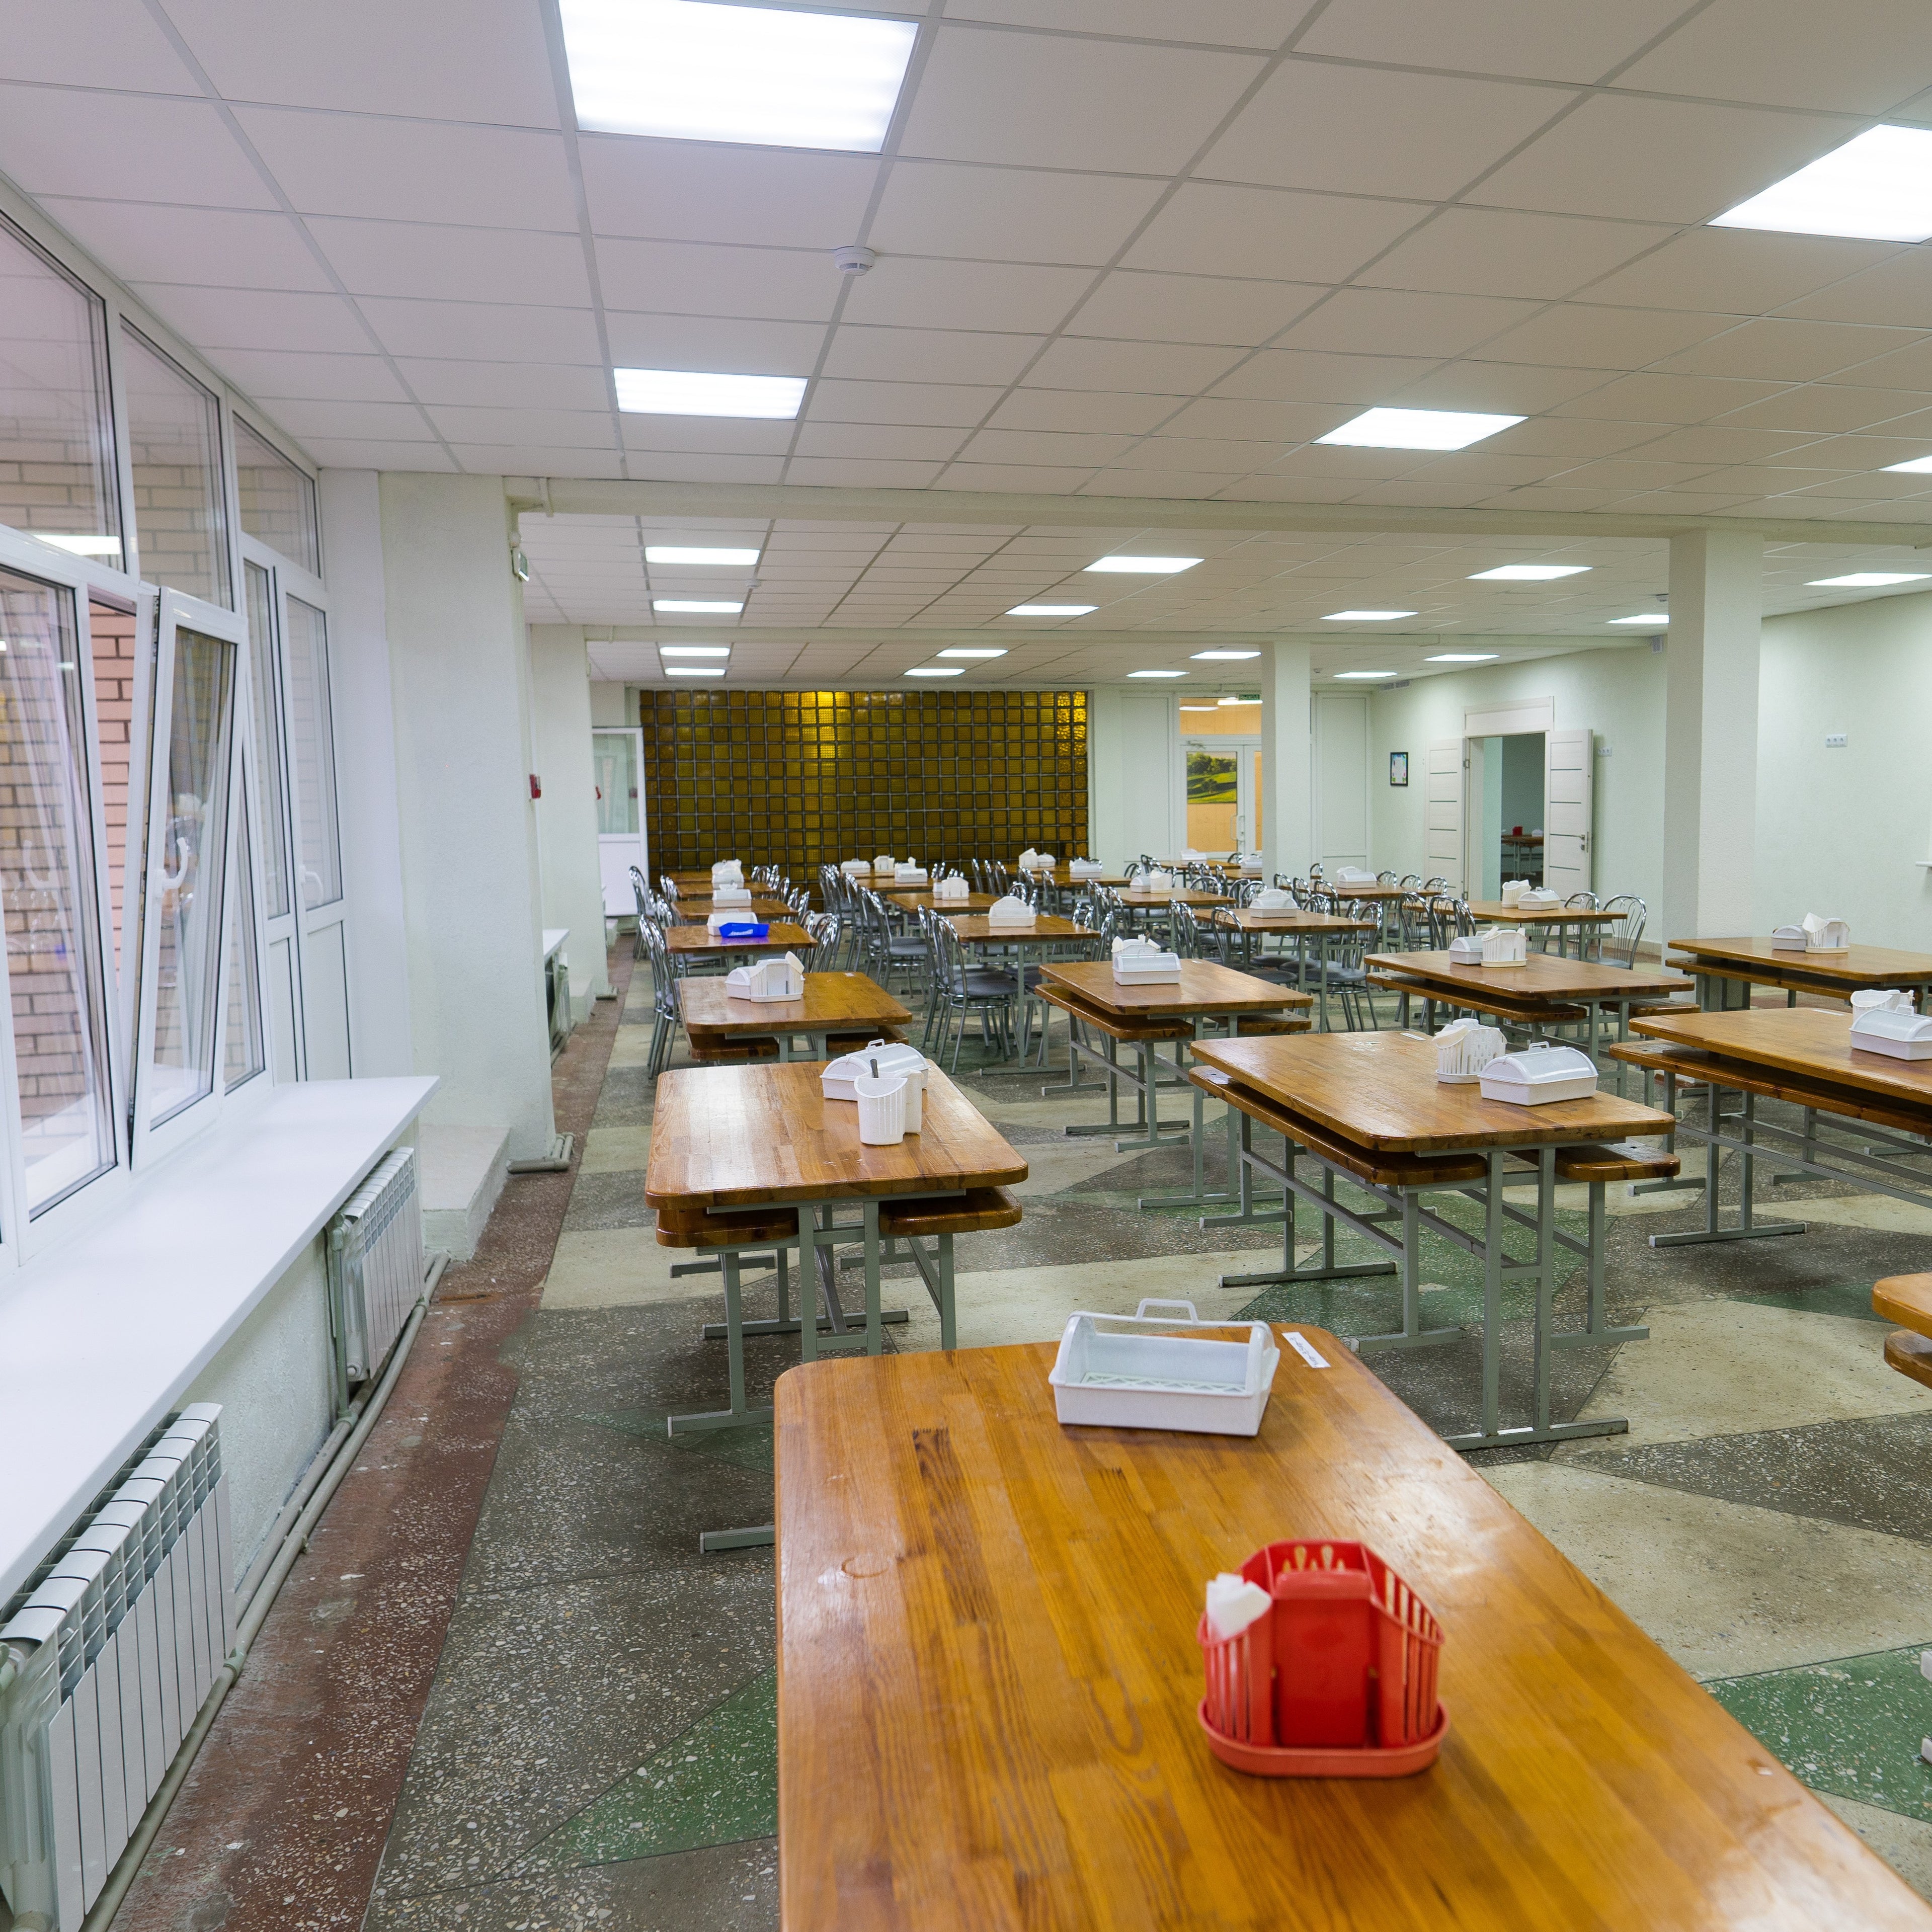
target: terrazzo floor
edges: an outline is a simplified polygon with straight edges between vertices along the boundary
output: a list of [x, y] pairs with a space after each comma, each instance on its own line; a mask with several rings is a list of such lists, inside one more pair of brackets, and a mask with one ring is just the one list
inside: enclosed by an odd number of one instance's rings
[[[776, 1924], [773, 1558], [769, 1549], [700, 1557], [700, 1529], [770, 1519], [770, 1428], [670, 1438], [665, 1417], [722, 1399], [723, 1348], [699, 1333], [722, 1309], [716, 1276], [674, 1276], [641, 1202], [650, 1123], [649, 986], [632, 986], [538, 1306], [503, 1352], [518, 1383], [365, 1922], [373, 1932], [530, 1932], [614, 1924], [636, 1932], [769, 1928]], [[1646, 1237], [1697, 1222], [1700, 1196], [1611, 1191], [1611, 1317], [1649, 1324], [1648, 1341], [1560, 1358], [1559, 1414], [1628, 1417], [1628, 1434], [1475, 1455], [1482, 1472], [1928, 1898], [1932, 1898], [1932, 1768], [1918, 1754], [1932, 1726], [1932, 1686], [1919, 1668], [1932, 1638], [1932, 1394], [1884, 1368], [1868, 1298], [1874, 1278], [1924, 1266], [1932, 1215], [1830, 1183], [1781, 1186], [1811, 1226], [1805, 1236], [1659, 1251]], [[961, 1346], [1052, 1339], [1074, 1308], [1128, 1312], [1148, 1294], [1190, 1298], [1205, 1316], [1251, 1310], [1364, 1336], [1396, 1318], [1394, 1287], [1382, 1281], [1224, 1288], [1220, 1276], [1280, 1267], [1277, 1229], [1200, 1226], [1198, 1213], [1138, 1210], [1139, 1196], [1186, 1186], [1188, 1158], [1175, 1149], [1125, 1154], [1062, 1130], [1099, 1117], [1091, 1097], [1042, 1097], [1040, 1077], [968, 1070], [962, 1082], [1033, 1167], [1018, 1228], [960, 1241], [957, 1292]], [[1471, 1422], [1480, 1384], [1478, 1342], [1468, 1334], [1447, 1347], [1369, 1359], [1406, 1402], [1445, 1432]], [[1430, 1246], [1426, 1320], [1467, 1325], [1480, 1307], [1474, 1264], [1440, 1241]], [[936, 1347], [937, 1316], [904, 1269], [887, 1275], [911, 1316], [889, 1347]], [[796, 1346], [772, 1338], [748, 1345], [751, 1400], [762, 1401]], [[1504, 1400], [1522, 1396], [1528, 1324], [1512, 1304]], [[752, 1286], [747, 1312], [770, 1312], [771, 1288]], [[1581, 1222], [1582, 1190], [1562, 1196], [1569, 1225]]]

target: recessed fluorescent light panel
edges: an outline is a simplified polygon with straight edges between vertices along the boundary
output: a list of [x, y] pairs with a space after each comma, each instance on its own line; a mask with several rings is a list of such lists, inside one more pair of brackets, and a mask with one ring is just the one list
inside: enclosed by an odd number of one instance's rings
[[1826, 579], [1810, 580], [1810, 587], [1878, 588], [1908, 583], [1929, 580], [1926, 573], [1862, 572]]
[[1661, 614], [1638, 614], [1608, 620], [1613, 626], [1667, 628], [1670, 621], [1667, 616]]
[[1217, 700], [1217, 707], [1241, 706], [1259, 703], [1258, 698], [1249, 698], [1238, 695], [1226, 695]]
[[1155, 574], [1177, 573], [1193, 567], [1203, 560], [1198, 557], [1150, 556], [1113, 555], [1100, 559], [1084, 568], [1088, 572]]
[[1181, 704], [1178, 708], [1184, 712], [1209, 712], [1218, 707], [1215, 705], [1192, 704]]
[[755, 548], [711, 548], [646, 544], [644, 559], [650, 564], [728, 567], [756, 566], [761, 552]]
[[674, 664], [662, 667], [663, 674], [668, 676], [722, 678], [727, 674], [724, 668], [709, 668], [692, 665]]
[[1172, 670], [1144, 670], [1130, 672], [1127, 676], [1134, 679], [1167, 679], [1182, 677], [1186, 675], [1184, 672]]
[[[1887, 473], [1920, 474], [1932, 472], [1932, 455], [1883, 466]], [[43, 539], [57, 542], [61, 539]]]
[[1483, 580], [1538, 582], [1552, 580], [1588, 572], [1592, 566], [1520, 564], [1500, 566], [1472, 575], [1467, 580]]
[[1323, 621], [1371, 622], [1393, 620], [1414, 616], [1419, 614], [1412, 610], [1349, 610], [1326, 614]]
[[1932, 238], [1932, 130], [1882, 125], [1868, 130], [1716, 218], [1710, 225], [1912, 243]]
[[562, 22], [578, 124], [587, 130], [636, 136], [875, 153], [883, 148], [917, 32], [911, 21], [673, 0], [561, 0]]
[[660, 658], [725, 658], [730, 656], [730, 646], [692, 645], [662, 645], [658, 647]]
[[1466, 664], [1495, 661], [1499, 655], [1496, 653], [1446, 653], [1432, 655], [1426, 658], [1425, 662], [1438, 663]]
[[1194, 661], [1230, 662], [1249, 660], [1258, 658], [1261, 654], [1258, 650], [1209, 650], [1193, 653], [1190, 656]]
[[120, 540], [113, 536], [90, 534], [58, 534], [34, 531], [28, 532], [38, 541], [77, 556], [118, 556], [122, 548]]
[[1522, 416], [1463, 412], [1379, 407], [1369, 410], [1316, 440], [1322, 444], [1433, 451], [1452, 451], [1462, 449], [1526, 419]]
[[1010, 608], [1006, 614], [1010, 616], [1062, 618], [1090, 614], [1099, 608], [1096, 605], [1088, 604], [1054, 604], [1040, 603], [1023, 604]]
[[1390, 670], [1377, 670], [1362, 671], [1342, 671], [1334, 674], [1337, 680], [1380, 680], [1393, 678], [1396, 674]]
[[1008, 654], [1006, 648], [952, 647], [940, 650], [937, 655], [942, 659], [969, 659], [974, 660], [996, 658]]
[[963, 675], [963, 667], [926, 666], [909, 669], [903, 674], [910, 677], [948, 677]]
[[804, 377], [625, 368], [614, 370], [620, 410], [628, 412], [783, 420], [796, 418], [807, 385]]
[[745, 608], [742, 602], [664, 598], [653, 598], [652, 607], [655, 610], [674, 614], [739, 614]]

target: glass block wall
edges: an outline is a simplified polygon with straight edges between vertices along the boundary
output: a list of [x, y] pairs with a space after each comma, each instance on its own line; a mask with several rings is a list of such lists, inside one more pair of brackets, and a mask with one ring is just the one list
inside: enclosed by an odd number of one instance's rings
[[652, 874], [705, 867], [724, 857], [782, 866], [795, 880], [808, 880], [816, 866], [886, 851], [926, 864], [977, 857], [1012, 861], [1029, 844], [1065, 859], [1085, 854], [1088, 830], [1087, 695], [1084, 692], [784, 692], [711, 688], [642, 691], [648, 853]]

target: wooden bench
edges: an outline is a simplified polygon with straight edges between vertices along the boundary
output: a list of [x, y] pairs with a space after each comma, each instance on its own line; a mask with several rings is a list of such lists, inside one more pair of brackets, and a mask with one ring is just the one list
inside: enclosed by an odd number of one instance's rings
[[892, 1198], [881, 1202], [878, 1214], [883, 1261], [908, 1258], [914, 1262], [940, 1316], [941, 1349], [956, 1347], [953, 1244], [955, 1235], [1016, 1226], [1023, 1217], [1020, 1201], [1006, 1187], [991, 1186], [968, 1190], [963, 1196], [946, 1198]]
[[1744, 984], [1747, 988], [1746, 1004], [1749, 1004], [1749, 988], [1761, 986], [1787, 992], [1787, 1005], [1796, 1005], [1798, 993], [1814, 994], [1839, 1005], [1849, 1006], [1849, 995], [1827, 984], [1795, 974], [1780, 974], [1768, 968], [1724, 966], [1694, 958], [1667, 958], [1666, 964], [1695, 976]]
[[1680, 1157], [1670, 1151], [1654, 1152], [1624, 1145], [1590, 1145], [1560, 1148], [1556, 1153], [1556, 1172], [1559, 1180], [1600, 1185], [1613, 1182], [1675, 1178], [1681, 1171]]
[[[1508, 995], [1474, 989], [1456, 995], [1433, 984], [1383, 971], [1370, 970], [1364, 976], [1370, 985], [1450, 1010], [1490, 1015], [1541, 1028], [1588, 1022], [1588, 1012], [1584, 1006], [1525, 1000]], [[1406, 1004], [1401, 1022], [1408, 1024]]]
[[[743, 1064], [778, 1059], [780, 1052], [776, 1036], [722, 1034], [700, 1026], [686, 1028], [691, 1060], [698, 1065]], [[903, 1044], [906, 1036], [896, 1028], [882, 1026], [869, 1033], [827, 1036], [828, 1058], [860, 1051], [874, 1041]]]
[[1118, 1042], [1133, 1044], [1193, 1039], [1194, 1024], [1187, 1018], [1156, 1018], [1130, 1020], [1102, 1012], [1044, 977], [1034, 988], [1034, 996]]
[[1874, 1311], [1885, 1318], [1903, 1324], [1885, 1339], [1884, 1359], [1888, 1366], [1932, 1388], [1932, 1274], [1884, 1278], [1874, 1285], [1872, 1299]]
[[1614, 1044], [1606, 1050], [1608, 1056], [1688, 1083], [1706, 1083], [1776, 1100], [1848, 1119], [1856, 1119], [1913, 1135], [1932, 1133], [1932, 1120], [1924, 1112], [1892, 1106], [1870, 1092], [1784, 1072], [1760, 1064], [1735, 1061], [1688, 1047], [1654, 1047], [1632, 1042]]

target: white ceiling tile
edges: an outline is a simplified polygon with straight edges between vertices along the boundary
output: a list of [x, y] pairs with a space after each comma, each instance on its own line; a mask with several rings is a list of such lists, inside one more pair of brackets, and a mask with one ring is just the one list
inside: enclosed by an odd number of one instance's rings
[[1484, 359], [1620, 370], [1635, 370], [1704, 340], [1724, 326], [1724, 319], [1665, 310], [1647, 310], [1571, 304], [1553, 307], [1484, 346]]
[[791, 423], [765, 420], [652, 415], [626, 412], [620, 418], [626, 448], [634, 450], [662, 450], [693, 453], [734, 454], [782, 456], [789, 449], [794, 431]]
[[808, 375], [818, 361], [826, 332], [822, 324], [682, 315], [644, 314], [610, 310], [605, 317], [612, 358], [616, 366], [706, 371]]
[[356, 304], [392, 356], [599, 364], [601, 362], [593, 316], [588, 308], [364, 298]]
[[1281, 44], [1312, 9], [1314, 0], [1192, 0], [1184, 20], [1178, 20], [1168, 0], [946, 0], [947, 19], [977, 20], [1074, 32], [1086, 32], [1273, 50]]
[[48, 197], [40, 204], [47, 214], [122, 280], [326, 292], [332, 286], [292, 221], [283, 214]]
[[955, 463], [946, 468], [934, 488], [982, 492], [1021, 491], [1052, 491], [1070, 493], [1078, 488], [1092, 472], [1089, 466], [1052, 467], [1018, 464]]
[[1411, 202], [1191, 180], [1183, 183], [1123, 256], [1123, 266], [1138, 268], [1318, 283], [1342, 280], [1412, 226], [1426, 212]]
[[1928, 398], [1922, 394], [1837, 384], [1810, 384], [1790, 389], [1727, 414], [1723, 426], [1811, 431], [1820, 434], [1851, 432], [1886, 423], [1888, 434], [1905, 434], [1898, 422], [1924, 407]]
[[1679, 224], [1706, 221], [1842, 142], [1848, 131], [1843, 123], [1808, 115], [1622, 96], [1594, 95], [1483, 182], [1478, 199], [1487, 205]]
[[943, 461], [954, 455], [968, 434], [963, 428], [861, 424], [811, 421], [798, 430], [795, 448], [799, 456], [848, 458], [879, 458], [922, 462]]
[[1159, 182], [1117, 176], [900, 160], [892, 167], [867, 240], [880, 254], [967, 257], [986, 260], [1101, 265], [1112, 259], [1159, 197]]
[[191, 94], [200, 92], [194, 76], [141, 0], [92, 0], [83, 32], [69, 10], [44, 4], [44, 0], [0, 0], [0, 46], [4, 46], [7, 76], [17, 81], [143, 92]]
[[886, 256], [850, 288], [843, 317], [854, 325], [979, 330], [1013, 334], [1049, 332], [1058, 326], [1088, 287], [1094, 277], [1087, 268]]
[[865, 327], [841, 323], [826, 352], [823, 374], [837, 378], [919, 382], [1006, 383], [1015, 379], [1041, 346], [1042, 338], [975, 333], [964, 330]]
[[1550, 89], [1380, 69], [1372, 70], [1291, 58], [1272, 75], [1199, 166], [1202, 177], [1365, 195], [1392, 195], [1438, 200], [1460, 190], [1562, 109], [1567, 97]]
[[588, 307], [591, 292], [579, 239], [573, 235], [311, 218], [308, 227], [351, 294], [459, 302], [490, 302], [510, 287], [541, 290], [548, 300]]
[[932, 485], [943, 466], [940, 462], [823, 457], [794, 456], [788, 466], [785, 480], [792, 483], [859, 488], [926, 488]]
[[580, 136], [580, 161], [593, 231], [599, 236], [830, 250], [856, 238], [881, 164], [876, 158], [587, 134]]
[[405, 400], [404, 390], [386, 359], [373, 354], [308, 354], [230, 348], [222, 352], [221, 372], [251, 398], [272, 404], [283, 398], [360, 401], [398, 401]]
[[[1895, 244], [1828, 238], [1700, 227], [1690, 230], [1652, 254], [1595, 284], [1586, 292], [1590, 302], [1735, 315], [1766, 314], [1901, 256]], [[1896, 322], [1897, 316], [1825, 314], [1820, 319]]]
[[1094, 392], [1042, 390], [1028, 386], [1012, 391], [988, 420], [988, 427], [1015, 430], [1060, 430], [1136, 436], [1148, 431], [1172, 412], [1177, 404], [1175, 398]]
[[899, 148], [908, 157], [1165, 175], [1179, 169], [1213, 130], [1262, 67], [1253, 56], [941, 26], [916, 94]]
[[29, 195], [78, 196], [257, 209], [274, 208], [274, 196], [211, 104], [202, 101], [0, 84], [0, 170]]
[[1672, 433], [1663, 425], [1640, 423], [1592, 422], [1574, 418], [1534, 417], [1486, 441], [1484, 448], [1500, 453], [1584, 460], [1608, 455]]
[[451, 446], [466, 471], [478, 473], [517, 476], [547, 476], [593, 480], [615, 479], [622, 476], [621, 460], [615, 452], [524, 443], [510, 445], [454, 443]]
[[682, 314], [686, 315], [822, 322], [830, 318], [844, 279], [826, 254], [814, 251], [604, 238], [596, 244], [604, 301], [612, 308]]
[[1044, 432], [988, 429], [978, 431], [962, 452], [962, 460], [976, 463], [1031, 463], [1099, 465], [1114, 460], [1128, 445], [1130, 438], [1066, 432]]
[[412, 442], [350, 438], [339, 439], [309, 438], [304, 442], [305, 452], [321, 467], [362, 468], [399, 472], [452, 473], [457, 467], [440, 446], [431, 441]]
[[1131, 469], [1162, 469], [1201, 472], [1218, 472], [1224, 476], [1241, 475], [1270, 463], [1294, 446], [1288, 443], [1234, 439], [1220, 440], [1176, 435], [1160, 435], [1142, 440], [1111, 462], [1111, 466]]
[[480, 127], [262, 108], [240, 108], [236, 117], [293, 206], [303, 214], [575, 232], [577, 224], [560, 134], [504, 127]]
[[1638, 458], [1611, 459], [1579, 465], [1550, 479], [1566, 486], [1602, 489], [1620, 496], [1634, 491], [1684, 486], [1712, 475], [1712, 466], [1647, 460]]
[[1932, 257], [1922, 245], [1895, 254], [1890, 259], [1791, 304], [1786, 313], [1799, 318], [1912, 326], [1924, 326], [1932, 301]]
[[610, 450], [615, 443], [611, 419], [608, 411], [574, 411], [451, 405], [430, 407], [429, 413], [439, 432], [449, 442], [542, 444], [560, 448]]
[[1052, 342], [1027, 374], [1029, 382], [1038, 387], [1192, 396], [1225, 374], [1240, 356], [1236, 350], [1084, 338]]
[[[1604, 371], [1539, 366], [1488, 359], [1450, 362], [1390, 394], [1388, 400], [1405, 406], [1534, 415], [1602, 385], [1607, 380]], [[1480, 352], [1486, 358], [1494, 352], [1486, 348]]]
[[1670, 237], [1672, 230], [1660, 225], [1597, 220], [1479, 208], [1449, 207], [1360, 273], [1364, 286], [1547, 299], [1561, 298]]
[[[1318, 353], [1307, 350], [1268, 350], [1256, 354], [1215, 386], [1215, 398], [1248, 398], [1288, 403], [1366, 406], [1384, 401], [1390, 393], [1427, 374], [1438, 358]], [[1318, 434], [1346, 420], [1348, 411], [1333, 414]]]
[[1640, 374], [1621, 377], [1559, 408], [1556, 413], [1600, 419], [1654, 422], [1682, 424], [1698, 422], [1755, 403], [1776, 392], [1774, 385], [1712, 377]]
[[1657, 365], [1672, 372], [1736, 376], [1790, 382], [1817, 380], [1898, 350], [1910, 350], [1931, 338], [1916, 332], [1778, 318], [1748, 320]]
[[[999, 387], [987, 386], [862, 382], [821, 379], [813, 384], [804, 414], [812, 422], [970, 428], [978, 424], [1004, 392]], [[1085, 425], [1051, 424], [1041, 427], [1081, 427]]]
[[429, 404], [472, 405], [483, 407], [608, 411], [610, 397], [608, 380], [603, 369], [533, 363], [468, 362], [414, 358], [401, 362], [400, 371], [419, 400]]
[[1594, 0], [1488, 0], [1485, 5], [1445, 8], [1437, 0], [1336, 0], [1298, 44], [1302, 52], [1381, 62], [1399, 57], [1406, 64], [1556, 80], [1587, 82], [1602, 79], [1682, 14], [1687, 0], [1622, 0], [1608, 8]]
[[437, 8], [394, 5], [391, 0], [332, 0], [326, 6], [278, 10], [270, 27], [251, 0], [169, 0], [169, 14], [225, 98], [368, 112], [556, 127], [557, 106], [538, 13], [516, 0], [465, 0], [459, 28]]
[[1355, 352], [1416, 357], [1457, 356], [1505, 330], [1534, 312], [1530, 303], [1463, 296], [1412, 293], [1393, 290], [1349, 288], [1340, 290], [1281, 338], [1280, 347], [1320, 352]]
[[286, 352], [304, 350], [347, 352], [368, 350], [370, 346], [350, 306], [338, 296], [266, 291], [203, 289], [135, 284], [134, 290], [165, 322], [200, 350], [247, 348]]
[[1108, 273], [1066, 322], [1070, 335], [1148, 340], [1256, 346], [1275, 335], [1325, 292], [1320, 288], [1294, 284], [1118, 270]]
[[434, 442], [436, 433], [416, 406], [405, 402], [390, 403], [286, 399], [277, 402], [274, 414], [286, 430], [304, 440], [378, 439], [400, 442]]
[[1714, 0], [1617, 77], [1619, 87], [1714, 99], [1828, 110], [1858, 116], [1877, 115], [1932, 85], [1932, 15], [1918, 0], [1840, 0], [1829, 8], [1792, 8], [1782, 0]]
[[1790, 452], [1808, 448], [1818, 439], [1808, 432], [1726, 426], [1707, 426], [1672, 430], [1642, 445], [1643, 454], [1664, 459], [1720, 464], [1769, 464]]
[[1917, 344], [1841, 370], [1826, 379], [1829, 382], [1862, 387], [1932, 392], [1932, 340], [1922, 339]]

